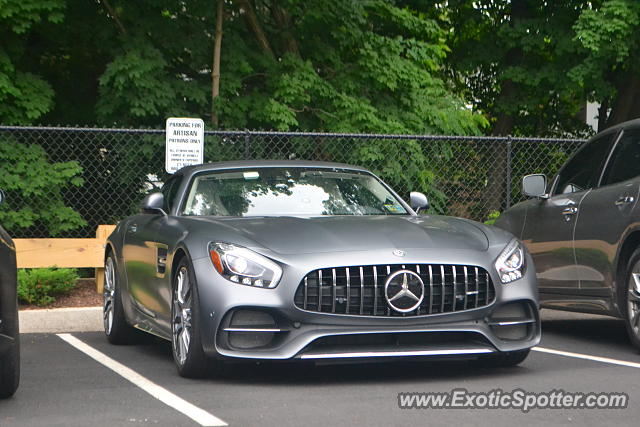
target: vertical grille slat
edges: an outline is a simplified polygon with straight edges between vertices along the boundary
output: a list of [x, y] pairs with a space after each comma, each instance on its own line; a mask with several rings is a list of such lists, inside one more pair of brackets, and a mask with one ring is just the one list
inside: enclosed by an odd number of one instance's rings
[[485, 272], [485, 305], [487, 305], [489, 300], [489, 277], [487, 272]]
[[349, 314], [350, 302], [351, 297], [350, 292], [350, 269], [348, 266], [346, 269], [346, 313]]
[[378, 281], [377, 266], [373, 266], [374, 287], [374, 302], [373, 315], [375, 316], [377, 315], [378, 291]]
[[[429, 268], [429, 290], [431, 291], [431, 295], [433, 295], [433, 269], [430, 265]], [[436, 299], [432, 297], [432, 301], [429, 301], [429, 314], [433, 313], [433, 303]]]
[[475, 267], [475, 287], [476, 295], [475, 302], [475, 306], [478, 307], [480, 290], [479, 279], [479, 271], [478, 267]]
[[453, 284], [452, 305], [452, 311], [456, 311], [456, 310], [458, 295], [457, 270], [456, 265], [452, 266], [453, 278]]
[[[434, 264], [422, 264], [406, 265], [380, 265], [329, 267], [312, 271], [302, 279], [295, 294], [294, 301], [296, 306], [307, 311], [350, 315], [354, 316], [407, 317], [456, 312], [484, 307], [492, 303], [495, 298], [495, 288], [487, 271], [480, 267], [474, 266]], [[410, 312], [404, 313], [391, 309], [383, 296], [387, 279], [393, 273], [403, 269], [412, 271], [420, 277], [424, 285], [423, 298], [419, 306]]]
[[445, 305], [446, 291], [445, 280], [445, 276], [444, 265], [440, 265], [441, 279], [441, 290], [442, 288], [441, 295], [441, 302], [440, 313], [444, 312]]
[[318, 311], [321, 312], [322, 310], [322, 270], [318, 270]]
[[304, 280], [304, 296], [303, 309], [307, 310], [308, 296], [308, 277], [305, 277]]
[[363, 267], [361, 266], [359, 267], [360, 283], [360, 309], [359, 311], [361, 315], [363, 314], [364, 302], [364, 280]]
[[336, 313], [336, 300], [337, 296], [336, 289], [336, 270], [334, 267], [332, 270], [332, 297], [333, 295], [332, 302], [332, 313]]
[[464, 276], [464, 286], [465, 284], [464, 293], [464, 297], [463, 310], [467, 310], [467, 301], [469, 289], [469, 282], [467, 266], [463, 266]]

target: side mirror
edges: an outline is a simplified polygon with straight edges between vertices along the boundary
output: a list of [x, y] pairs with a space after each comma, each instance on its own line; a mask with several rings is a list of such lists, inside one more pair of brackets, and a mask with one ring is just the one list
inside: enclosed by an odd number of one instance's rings
[[164, 209], [164, 198], [163, 194], [159, 192], [155, 192], [148, 195], [144, 198], [141, 204], [141, 211], [144, 213], [153, 213], [158, 214], [167, 215]]
[[418, 214], [421, 209], [425, 210], [429, 208], [429, 203], [427, 197], [423, 193], [419, 192], [410, 192], [410, 203], [412, 210], [413, 208]]
[[525, 196], [532, 197], [546, 197], [547, 177], [543, 174], [531, 174], [523, 177], [522, 182], [522, 191]]

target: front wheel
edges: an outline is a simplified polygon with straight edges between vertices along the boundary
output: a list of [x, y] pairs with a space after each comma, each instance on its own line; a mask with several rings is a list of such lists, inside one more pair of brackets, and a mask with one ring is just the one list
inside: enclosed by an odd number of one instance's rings
[[203, 377], [213, 365], [204, 353], [200, 336], [199, 306], [198, 291], [192, 268], [187, 257], [183, 257], [179, 263], [173, 278], [172, 303], [171, 309], [172, 317], [172, 347], [173, 357], [179, 374], [184, 377], [195, 378]]
[[121, 290], [118, 281], [118, 275], [115, 261], [112, 254], [108, 254], [105, 263], [105, 280], [103, 292], [103, 322], [105, 334], [109, 342], [113, 344], [126, 344], [136, 342], [141, 334], [128, 324], [125, 317], [121, 294]]
[[622, 304], [622, 312], [625, 322], [626, 327], [630, 340], [635, 347], [640, 349], [640, 249], [637, 249], [632, 255], [628, 264], [626, 286], [624, 289], [624, 301]]

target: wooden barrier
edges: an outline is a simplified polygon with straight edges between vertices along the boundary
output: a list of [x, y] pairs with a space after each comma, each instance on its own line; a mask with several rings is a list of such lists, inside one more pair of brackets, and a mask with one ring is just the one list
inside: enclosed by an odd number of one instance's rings
[[42, 268], [49, 267], [72, 268], [95, 268], [96, 289], [101, 294], [104, 283], [104, 246], [107, 238], [115, 228], [115, 225], [99, 225], [96, 231], [96, 238], [78, 239], [58, 239], [54, 238], [34, 239], [15, 239], [17, 263], [17, 268]]

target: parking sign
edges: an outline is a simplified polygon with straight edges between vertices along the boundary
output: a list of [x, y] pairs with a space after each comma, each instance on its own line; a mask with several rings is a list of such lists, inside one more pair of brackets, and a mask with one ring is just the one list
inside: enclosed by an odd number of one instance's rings
[[168, 118], [166, 121], [166, 141], [165, 168], [168, 173], [172, 174], [181, 168], [185, 166], [197, 164], [202, 164], [204, 159], [204, 123], [202, 119], [190, 118]]

